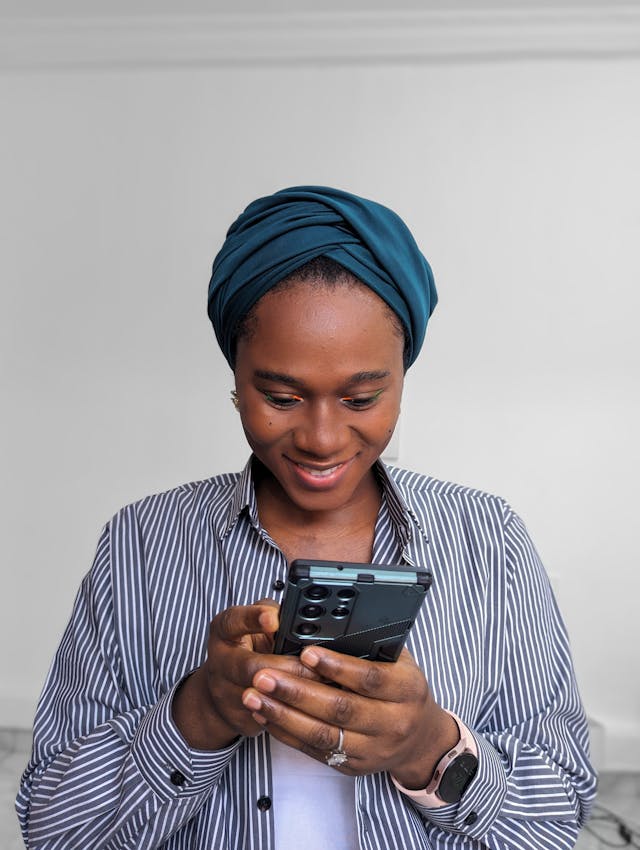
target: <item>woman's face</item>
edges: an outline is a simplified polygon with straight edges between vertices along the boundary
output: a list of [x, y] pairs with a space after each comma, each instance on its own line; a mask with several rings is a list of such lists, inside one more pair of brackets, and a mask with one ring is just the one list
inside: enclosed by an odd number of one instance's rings
[[256, 306], [251, 332], [238, 340], [235, 375], [242, 425], [253, 452], [271, 474], [285, 502], [304, 511], [328, 511], [340, 509], [370, 495], [373, 479], [371, 468], [388, 443], [399, 415], [403, 378], [403, 340], [386, 305], [376, 294], [359, 284], [328, 286], [301, 282], [279, 291], [266, 294]]

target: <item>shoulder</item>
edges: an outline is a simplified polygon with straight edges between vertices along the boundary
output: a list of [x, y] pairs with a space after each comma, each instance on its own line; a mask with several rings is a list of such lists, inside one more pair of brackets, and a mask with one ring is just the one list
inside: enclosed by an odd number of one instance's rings
[[506, 504], [501, 497], [476, 488], [435, 478], [425, 474], [411, 470], [387, 465], [386, 469], [392, 479], [401, 490], [408, 493], [436, 500], [468, 501], [481, 503], [486, 502], [495, 502]]
[[468, 515], [476, 517], [483, 516], [492, 517], [504, 524], [510, 521], [515, 515], [509, 504], [501, 497], [473, 487], [438, 479], [422, 473], [397, 467], [386, 467], [388, 473], [403, 497], [409, 509], [419, 514], [428, 513], [431, 517], [444, 513], [461, 517]]
[[224, 473], [213, 477], [183, 484], [161, 492], [149, 495], [126, 505], [116, 513], [108, 524], [113, 529], [123, 525], [128, 526], [132, 524], [147, 527], [188, 520], [193, 521], [210, 519], [214, 527], [221, 514], [226, 512], [242, 473]]

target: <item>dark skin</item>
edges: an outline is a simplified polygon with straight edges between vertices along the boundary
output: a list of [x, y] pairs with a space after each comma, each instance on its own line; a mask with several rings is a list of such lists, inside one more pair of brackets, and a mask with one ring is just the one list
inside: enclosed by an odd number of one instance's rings
[[[382, 498], [372, 468], [391, 436], [399, 413], [403, 381], [403, 340], [387, 308], [375, 294], [360, 285], [314, 286], [304, 282], [266, 295], [258, 304], [252, 333], [238, 342], [235, 376], [243, 428], [262, 472], [255, 484], [260, 521], [287, 558], [301, 557], [368, 562], [372, 557], [374, 527]], [[349, 759], [339, 772], [351, 775], [388, 771], [407, 788], [425, 788], [440, 757], [457, 743], [459, 735], [455, 722], [435, 701], [422, 671], [405, 648], [396, 663], [371, 662], [316, 647], [306, 648], [299, 658], [271, 655], [273, 634], [278, 628], [278, 606], [265, 599], [255, 605], [230, 607], [212, 620], [206, 661], [180, 688], [172, 706], [176, 723], [190, 745], [200, 749], [222, 749], [240, 736], [255, 736], [265, 729], [282, 742], [322, 762], [338, 744], [340, 727], [344, 729], [344, 747]]]

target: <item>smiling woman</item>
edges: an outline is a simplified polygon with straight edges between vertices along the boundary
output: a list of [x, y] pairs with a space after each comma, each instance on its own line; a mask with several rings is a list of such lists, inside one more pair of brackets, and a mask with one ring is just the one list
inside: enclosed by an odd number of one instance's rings
[[[417, 357], [436, 298], [431, 269], [403, 222], [387, 208], [337, 189], [299, 186], [253, 202], [232, 226], [213, 266], [208, 308], [218, 341], [235, 375], [234, 399], [252, 454], [243, 472], [189, 484], [122, 509], [104, 529], [92, 570], [85, 580], [41, 698], [35, 725], [33, 753], [17, 799], [22, 828], [29, 848], [189, 847], [332, 848], [336, 850], [455, 847], [571, 848], [593, 799], [596, 779], [589, 763], [586, 721], [575, 682], [567, 637], [542, 564], [519, 516], [500, 498], [384, 465], [380, 460], [398, 419], [405, 371]], [[396, 662], [373, 661], [309, 645], [299, 657], [273, 654], [273, 638], [289, 562], [298, 558], [423, 567], [433, 575], [433, 587]]]

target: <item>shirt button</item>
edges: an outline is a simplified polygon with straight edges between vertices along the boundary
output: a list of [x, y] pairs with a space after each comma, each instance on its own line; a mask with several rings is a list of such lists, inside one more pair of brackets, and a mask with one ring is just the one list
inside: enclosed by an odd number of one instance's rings
[[181, 786], [186, 782], [186, 778], [182, 772], [178, 770], [173, 770], [170, 775], [170, 779], [171, 783], [177, 786]]
[[471, 811], [467, 816], [464, 821], [464, 824], [470, 826], [474, 824], [478, 820], [478, 816], [475, 812]]
[[257, 801], [257, 806], [260, 811], [267, 811], [271, 808], [272, 802], [270, 797], [266, 796], [261, 796]]
[[272, 589], [275, 591], [280, 591], [284, 589], [285, 585], [285, 583], [281, 580], [279, 579], [274, 581], [272, 585]]

